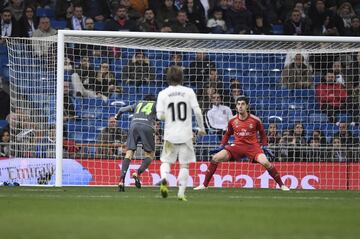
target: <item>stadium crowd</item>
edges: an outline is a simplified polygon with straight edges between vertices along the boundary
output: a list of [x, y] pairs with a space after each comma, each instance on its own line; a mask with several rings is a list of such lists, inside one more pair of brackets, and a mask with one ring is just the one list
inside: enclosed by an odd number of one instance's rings
[[[232, 34], [270, 34], [336, 36], [360, 36], [360, 1], [354, 0], [221, 0], [54, 0], [6, 0], [0, 1], [1, 21], [1, 37], [43, 37], [56, 35], [56, 29], [124, 31]], [[280, 148], [277, 152], [279, 160], [294, 160], [299, 161], [316, 158], [320, 160], [330, 160], [342, 162], [354, 157], [345, 147], [358, 147], [359, 139], [348, 130], [348, 124], [336, 118], [338, 113], [345, 112], [352, 114], [352, 124], [359, 124], [359, 56], [352, 56], [351, 66], [344, 66], [339, 56], [332, 55], [333, 59], [325, 61], [329, 66], [315, 65], [317, 55], [305, 56], [297, 53], [286, 63], [281, 76], [281, 86], [287, 89], [300, 89], [315, 88], [316, 94], [320, 108], [327, 115], [329, 123], [337, 123], [338, 133], [329, 140], [325, 138], [323, 132], [315, 127], [311, 133], [306, 133], [302, 122], [294, 123], [293, 128], [278, 130], [276, 122], [269, 122], [268, 133], [270, 145]], [[200, 105], [204, 112], [208, 131], [220, 137], [224, 132], [228, 119], [235, 114], [234, 98], [244, 94], [240, 81], [233, 79], [228, 87], [224, 87], [217, 65], [203, 53], [196, 53], [195, 59], [189, 66], [183, 67], [188, 85], [197, 90]], [[99, 63], [99, 67], [90, 64], [88, 56], [80, 54], [79, 65], [74, 64], [75, 59], [67, 58], [66, 68], [71, 74], [72, 93], [74, 97], [101, 97], [105, 102], [112, 93], [121, 93], [123, 89], [115, 84], [115, 77], [106, 63]], [[121, 78], [126, 84], [138, 87], [155, 81], [155, 71], [143, 51], [137, 51], [123, 68]], [[4, 103], [1, 108], [1, 119], [5, 120], [10, 110], [4, 106], [9, 104], [8, 88], [4, 86], [1, 91], [0, 101]], [[182, 54], [176, 53], [171, 56], [170, 65], [182, 65]], [[10, 130], [5, 126], [1, 136], [1, 142], [7, 142]], [[329, 100], [328, 95], [334, 90], [344, 97]], [[322, 77], [322, 82], [315, 85], [312, 76], [316, 73]], [[6, 156], [9, 150], [6, 146], [1, 146], [1, 155]], [[98, 141], [105, 141], [104, 134], [109, 132], [101, 132]], [[93, 49], [93, 55], [101, 54], [102, 49]], [[322, 146], [331, 146], [331, 152], [322, 150]], [[109, 156], [107, 152], [98, 149], [98, 154]], [[296, 148], [307, 147], [311, 150], [297, 150]], [[207, 154], [201, 149], [200, 156]], [[93, 80], [85, 83], [84, 78]], [[118, 141], [125, 141], [121, 135]], [[1, 78], [6, 79], [4, 71]], [[0, 43], [4, 46], [4, 42], [1, 38]], [[68, 107], [70, 101], [66, 99]]]

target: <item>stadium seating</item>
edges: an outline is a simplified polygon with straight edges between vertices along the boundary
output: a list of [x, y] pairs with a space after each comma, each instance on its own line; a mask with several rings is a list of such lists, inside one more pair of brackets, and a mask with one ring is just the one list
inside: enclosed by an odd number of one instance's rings
[[63, 20], [52, 20], [51, 23], [52, 27], [57, 30], [61, 29], [65, 29], [67, 25], [67, 22]]
[[47, 8], [37, 8], [36, 12], [36, 16], [41, 17], [46, 16], [50, 18], [53, 18], [55, 15], [55, 13], [53, 9]]

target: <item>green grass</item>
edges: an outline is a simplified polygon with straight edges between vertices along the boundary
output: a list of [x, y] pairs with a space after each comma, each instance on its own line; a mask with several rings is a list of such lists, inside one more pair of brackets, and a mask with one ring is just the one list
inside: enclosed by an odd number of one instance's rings
[[100, 239], [107, 238], [182, 239], [262, 238], [287, 239], [293, 238], [320, 239], [335, 239], [360, 238], [360, 193], [356, 191], [309, 191], [295, 190], [288, 192], [284, 192], [277, 190], [253, 189], [211, 189], [204, 191], [196, 192], [191, 189], [187, 189], [188, 202], [181, 202], [176, 199], [176, 188], [171, 188], [169, 198], [162, 199], [157, 188], [144, 188], [140, 190], [128, 187], [126, 193], [118, 193], [115, 188], [74, 187], [56, 188], [12, 187], [0, 187], [0, 237], [5, 239], [18, 238], [47, 238], [51, 239], [94, 238]]

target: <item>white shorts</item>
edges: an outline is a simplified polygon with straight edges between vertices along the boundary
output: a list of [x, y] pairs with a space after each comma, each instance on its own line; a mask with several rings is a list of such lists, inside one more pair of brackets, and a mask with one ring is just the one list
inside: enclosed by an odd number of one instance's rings
[[178, 158], [179, 163], [182, 164], [188, 164], [194, 162], [196, 162], [196, 158], [194, 150], [193, 143], [192, 139], [191, 139], [185, 143], [181, 144], [173, 144], [168, 141], [165, 141], [163, 147], [162, 153], [160, 158], [161, 162], [167, 163], [171, 163], [171, 164], [175, 163]]

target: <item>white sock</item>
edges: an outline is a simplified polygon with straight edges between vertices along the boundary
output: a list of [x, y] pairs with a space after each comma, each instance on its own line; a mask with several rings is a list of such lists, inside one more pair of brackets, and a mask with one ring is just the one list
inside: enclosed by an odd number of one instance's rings
[[184, 197], [186, 188], [187, 187], [187, 183], [189, 175], [189, 169], [186, 167], [182, 167], [180, 166], [179, 174], [178, 177], [179, 189], [178, 193], [178, 197]]
[[167, 174], [171, 173], [170, 172], [170, 164], [168, 163], [162, 163], [160, 167], [161, 180], [162, 180], [167, 178]]

